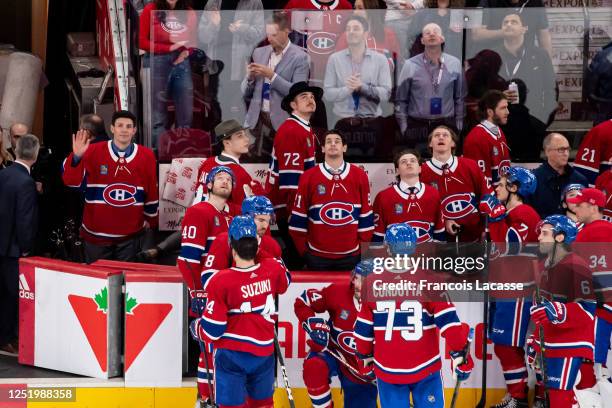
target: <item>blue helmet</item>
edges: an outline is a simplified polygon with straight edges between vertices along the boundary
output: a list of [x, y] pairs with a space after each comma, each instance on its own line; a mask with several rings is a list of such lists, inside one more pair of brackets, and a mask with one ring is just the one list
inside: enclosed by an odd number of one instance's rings
[[561, 194], [562, 201], [565, 201], [567, 197], [567, 194], [572, 191], [581, 191], [585, 188], [583, 185], [576, 183], [571, 183], [566, 186], [563, 190], [562, 195]]
[[506, 179], [509, 184], [517, 185], [518, 187], [517, 193], [522, 197], [526, 197], [532, 195], [536, 191], [537, 185], [537, 180], [534, 174], [530, 170], [520, 167], [509, 167], [507, 171], [504, 175]]
[[396, 223], [388, 226], [386, 231], [384, 240], [388, 248], [392, 255], [411, 255], [415, 250], [417, 239], [417, 235], [412, 227], [406, 223]]
[[355, 267], [353, 271], [353, 276], [358, 275], [362, 277], [363, 278], [365, 278], [374, 271], [374, 263], [373, 259], [369, 258], [360, 261]]
[[267, 197], [263, 196], [252, 196], [244, 199], [242, 203], [241, 210], [243, 215], [248, 215], [252, 216], [257, 215], [274, 215], [274, 208], [271, 202]]
[[553, 235], [564, 234], [564, 239], [563, 243], [567, 244], [571, 244], [575, 240], [578, 230], [578, 229], [574, 221], [568, 217], [563, 215], [551, 215], [542, 220], [540, 224], [542, 226], [548, 224], [552, 226]]
[[224, 166], [216, 166], [208, 173], [205, 180], [206, 184], [213, 183], [216, 176], [218, 174], [222, 172], [229, 174], [232, 180], [232, 184], [235, 185], [236, 180], [233, 172], [230, 167]]
[[232, 223], [231, 221], [228, 232], [229, 237], [233, 240], [239, 241], [242, 238], [257, 238], [257, 227], [252, 217], [243, 215], [233, 217]]

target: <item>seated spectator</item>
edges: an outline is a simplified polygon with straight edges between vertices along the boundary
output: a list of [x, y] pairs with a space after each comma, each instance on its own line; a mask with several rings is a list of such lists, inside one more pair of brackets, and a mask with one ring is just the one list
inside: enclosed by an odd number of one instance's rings
[[605, 46], [594, 56], [584, 79], [588, 97], [595, 109], [594, 126], [612, 118], [612, 41]]
[[433, 23], [424, 26], [422, 42], [425, 47], [424, 53], [415, 56], [407, 60], [399, 74], [396, 107], [396, 116], [402, 135], [402, 143], [417, 147], [422, 156], [430, 156], [427, 147], [427, 139], [432, 130], [440, 125], [445, 125], [460, 131], [463, 126], [464, 111], [465, 83], [460, 60], [441, 51], [444, 40], [441, 29], [438, 25]]
[[472, 40], [479, 50], [486, 48], [497, 48], [504, 36], [503, 32], [502, 23], [503, 19], [510, 13], [520, 15], [525, 27], [530, 27], [526, 35], [526, 42], [528, 46], [535, 46], [537, 37], [537, 45], [548, 53], [552, 59], [552, 45], [550, 33], [548, 29], [549, 25], [546, 13], [546, 9], [542, 0], [480, 0], [478, 6], [484, 9], [482, 28], [472, 30]]
[[[505, 79], [519, 78], [524, 81], [529, 92], [526, 104], [532, 115], [536, 117], [541, 121], [548, 124], [554, 119], [554, 112], [557, 106], [556, 83], [555, 74], [550, 57], [544, 49], [534, 47], [525, 41], [525, 36], [529, 29], [522, 21], [522, 15], [516, 14], [509, 14], [503, 18], [502, 27], [503, 43], [497, 50], [502, 60], [501, 76]], [[511, 97], [511, 102], [516, 102], [516, 96]]]
[[566, 210], [562, 208], [561, 201], [563, 191], [568, 184], [580, 184], [586, 187], [588, 183], [587, 179], [581, 174], [568, 164], [569, 159], [570, 147], [569, 143], [566, 137], [559, 133], [551, 133], [544, 138], [543, 145], [543, 149], [547, 160], [534, 171], [537, 181], [537, 187], [536, 191], [530, 198], [529, 203], [538, 213], [542, 219], [550, 215], [557, 214], [564, 214]]
[[86, 130], [89, 135], [91, 143], [105, 142], [109, 140], [104, 121], [102, 117], [96, 114], [86, 114], [81, 117], [80, 124], [80, 128]]
[[331, 55], [328, 61], [324, 84], [325, 91], [324, 99], [333, 102], [333, 112], [337, 119], [336, 128], [340, 128], [347, 138], [347, 143], [360, 149], [362, 154], [371, 155], [377, 139], [383, 137], [383, 128], [381, 103], [388, 101], [392, 87], [390, 71], [386, 58], [381, 54], [366, 47], [369, 27], [367, 20], [361, 16], [355, 15], [348, 18], [346, 28], [348, 48], [337, 52]]
[[442, 28], [442, 33], [445, 39], [443, 51], [458, 58], [462, 58], [463, 40], [463, 28], [460, 26], [455, 26], [451, 25], [451, 13], [450, 8], [463, 8], [463, 1], [449, 0], [426, 0], [426, 8], [419, 10], [412, 20], [411, 27], [411, 37], [416, 39], [411, 46], [410, 55], [414, 56], [424, 51], [423, 45], [420, 41], [421, 32], [425, 25], [432, 23], [438, 24]]
[[500, 126], [505, 135], [511, 152], [513, 162], [539, 162], [541, 150], [542, 142], [546, 134], [546, 125], [537, 118], [531, 115], [529, 109], [525, 104], [526, 100], [529, 95], [526, 85], [521, 79], [514, 78], [509, 81], [516, 83], [518, 88], [518, 100], [515, 99], [515, 103], [510, 103], [508, 107], [510, 113], [506, 124]]
[[298, 82], [307, 81], [309, 74], [309, 58], [303, 50], [289, 41], [289, 21], [286, 13], [274, 13], [272, 17], [266, 24], [266, 34], [269, 45], [257, 48], [253, 52], [252, 61], [247, 68], [247, 75], [242, 84], [242, 91], [249, 104], [244, 126], [250, 129], [255, 137], [253, 148], [253, 155], [268, 157], [271, 153], [274, 136], [279, 127], [289, 115], [281, 107], [281, 101], [288, 93], [292, 85]]
[[[368, 22], [369, 28], [366, 43], [367, 48], [382, 53], [388, 60], [392, 76], [395, 77], [395, 72], [400, 56], [400, 46], [394, 31], [390, 28], [385, 26], [384, 21], [385, 11], [379, 8], [380, 6], [378, 0], [355, 0], [355, 15], [359, 15], [365, 18]], [[345, 30], [340, 36], [336, 45], [336, 51], [342, 50], [348, 47], [347, 42], [347, 34]]]

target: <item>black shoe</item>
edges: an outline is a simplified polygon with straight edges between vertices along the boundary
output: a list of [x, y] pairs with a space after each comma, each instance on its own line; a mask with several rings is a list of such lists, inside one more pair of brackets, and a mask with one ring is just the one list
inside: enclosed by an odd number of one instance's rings
[[528, 408], [528, 404], [527, 399], [518, 399], [513, 397], [509, 394], [506, 394], [506, 395], [502, 401], [498, 404], [493, 406], [490, 407], [492, 408]]

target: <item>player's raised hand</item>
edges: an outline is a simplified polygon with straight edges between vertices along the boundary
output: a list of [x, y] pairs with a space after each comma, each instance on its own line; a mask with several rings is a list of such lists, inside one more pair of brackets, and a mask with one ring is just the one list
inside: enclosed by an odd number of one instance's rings
[[313, 352], [319, 352], [324, 350], [328, 346], [330, 328], [324, 319], [315, 317], [311, 317], [302, 323], [304, 329], [310, 338], [307, 342]]
[[564, 304], [556, 301], [552, 302], [544, 297], [539, 305], [531, 306], [530, 311], [532, 320], [537, 324], [542, 324], [548, 322], [555, 324], [560, 324], [565, 322], [566, 314], [566, 308]]
[[78, 157], [83, 157], [83, 156], [89, 147], [90, 141], [89, 132], [83, 129], [81, 129], [77, 131], [77, 133], [72, 135], [72, 144], [73, 154]]

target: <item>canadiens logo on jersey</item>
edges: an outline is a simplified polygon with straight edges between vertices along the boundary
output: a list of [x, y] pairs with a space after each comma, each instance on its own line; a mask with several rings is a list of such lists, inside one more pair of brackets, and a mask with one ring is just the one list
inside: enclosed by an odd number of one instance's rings
[[356, 349], [356, 344], [354, 336], [352, 331], [344, 331], [339, 334], [337, 338], [337, 342], [341, 349], [345, 352], [349, 354], [354, 354]]
[[336, 43], [336, 35], [332, 33], [324, 32], [317, 32], [308, 36], [307, 44], [309, 52], [324, 55], [332, 53], [335, 49]]
[[106, 203], [112, 206], [117, 207], [124, 207], [132, 205], [137, 202], [136, 198], [137, 188], [131, 185], [120, 183], [116, 183], [107, 186], [103, 191], [103, 198]]
[[498, 168], [498, 172], [500, 176], [501, 176], [505, 175], [508, 171], [511, 165], [511, 164], [510, 160], [502, 160], [499, 164]]
[[421, 243], [431, 241], [432, 237], [430, 232], [431, 230], [431, 226], [428, 222], [413, 220], [411, 220], [406, 222], [412, 227], [415, 232], [417, 236], [417, 243]]
[[468, 193], [462, 193], [458, 194], [454, 194], [447, 197], [441, 202], [441, 211], [444, 218], [453, 220], [460, 219], [476, 211], [476, 208], [473, 202], [474, 198], [472, 194]]
[[322, 206], [319, 210], [319, 215], [321, 220], [324, 224], [336, 227], [350, 224], [355, 221], [353, 214], [354, 208], [353, 204], [340, 202], [331, 202]]

